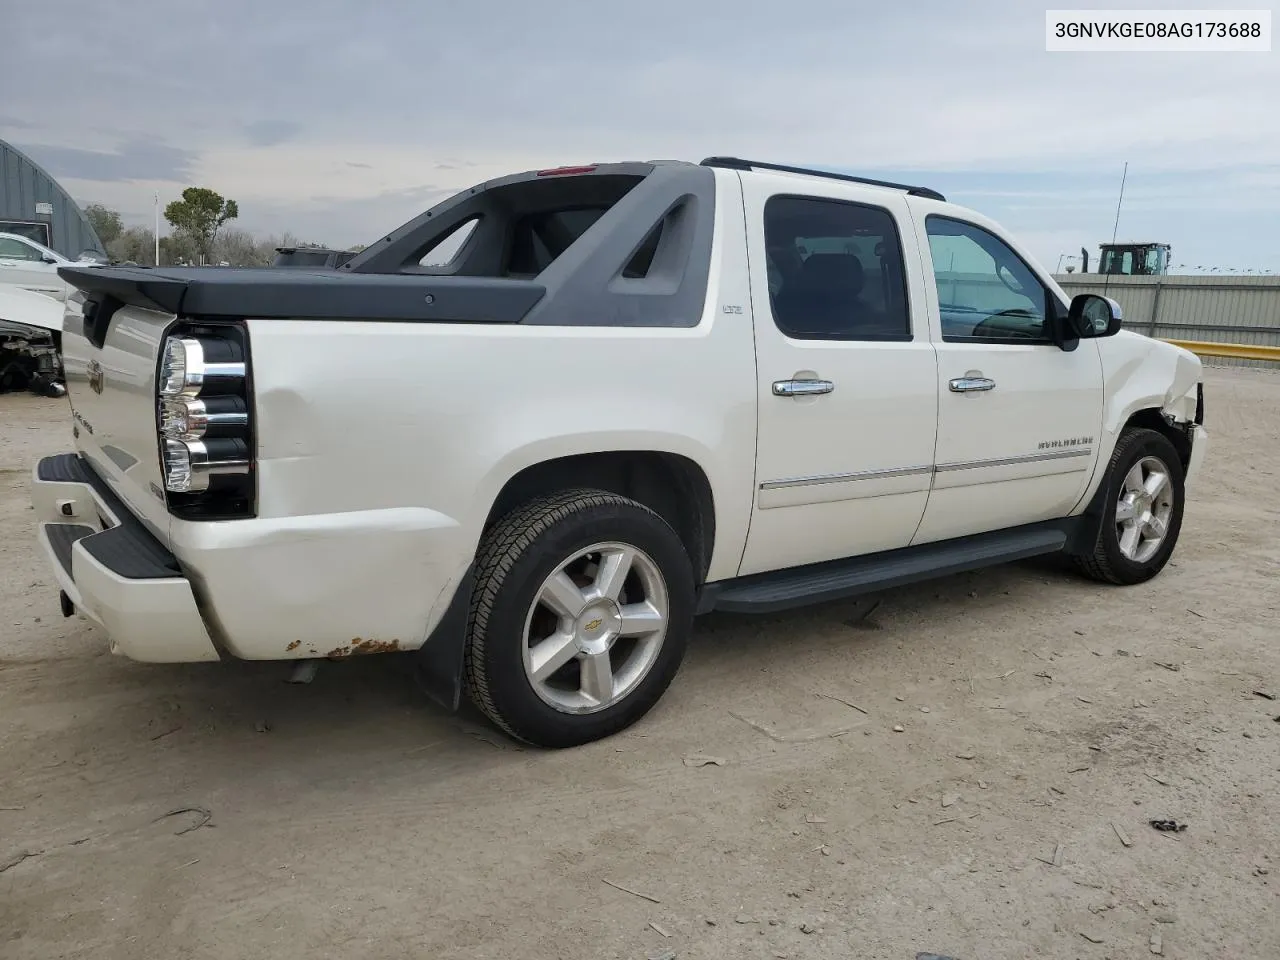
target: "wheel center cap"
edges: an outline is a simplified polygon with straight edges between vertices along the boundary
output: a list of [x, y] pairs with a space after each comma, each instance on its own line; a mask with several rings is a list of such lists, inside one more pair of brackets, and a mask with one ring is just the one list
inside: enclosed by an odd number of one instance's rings
[[575, 638], [580, 651], [589, 654], [597, 654], [608, 650], [619, 633], [621, 626], [621, 617], [617, 606], [612, 600], [602, 600], [590, 604], [579, 616], [575, 622]]

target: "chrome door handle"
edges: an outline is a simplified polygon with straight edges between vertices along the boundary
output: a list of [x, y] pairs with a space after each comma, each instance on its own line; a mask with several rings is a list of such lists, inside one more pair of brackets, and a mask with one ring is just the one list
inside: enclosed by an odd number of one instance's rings
[[949, 388], [951, 392], [960, 393], [970, 392], [989, 391], [995, 388], [996, 384], [992, 379], [980, 377], [963, 377], [949, 380]]
[[826, 394], [831, 393], [834, 389], [833, 382], [825, 380], [785, 380], [772, 383], [772, 394], [779, 397], [793, 397]]

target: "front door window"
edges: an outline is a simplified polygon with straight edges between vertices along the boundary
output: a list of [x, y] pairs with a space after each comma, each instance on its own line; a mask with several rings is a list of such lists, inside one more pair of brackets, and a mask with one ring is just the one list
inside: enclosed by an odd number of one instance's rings
[[925, 219], [937, 288], [944, 341], [1008, 342], [1046, 341], [1050, 338], [1046, 322], [1051, 301], [1049, 292], [1026, 263], [1006, 244], [992, 233], [976, 225], [951, 218], [931, 215]]
[[6, 237], [0, 237], [0, 258], [36, 262], [41, 262], [43, 258], [42, 254], [35, 248], [15, 239]]

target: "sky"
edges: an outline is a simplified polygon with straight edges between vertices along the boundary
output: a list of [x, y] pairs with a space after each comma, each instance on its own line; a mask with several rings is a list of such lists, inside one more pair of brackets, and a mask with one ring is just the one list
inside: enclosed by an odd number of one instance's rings
[[[239, 202], [241, 228], [341, 246], [369, 242], [457, 190], [515, 170], [594, 161], [733, 155], [923, 183], [1002, 222], [1050, 269], [1112, 237], [1122, 170], [1128, 168], [1118, 239], [1169, 241], [1175, 265], [1280, 270], [1280, 53], [1046, 53], [1045, 6], [1020, 0], [921, 0], [893, 5], [836, 0], [659, 0], [612, 4], [598, 0], [382, 0], [363, 4], [342, 0], [186, 0], [53, 0], [3, 6], [0, 137], [30, 153], [81, 203], [100, 202], [119, 210], [128, 223], [150, 224], [156, 192], [164, 205], [188, 185], [208, 186]], [[1248, 6], [1200, 1], [1195, 8]]]

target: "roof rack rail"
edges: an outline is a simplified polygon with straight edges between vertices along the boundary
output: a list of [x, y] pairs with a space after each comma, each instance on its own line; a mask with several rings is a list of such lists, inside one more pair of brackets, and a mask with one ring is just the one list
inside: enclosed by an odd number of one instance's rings
[[703, 166], [742, 170], [760, 169], [807, 175], [901, 190], [911, 195], [929, 198], [945, 202], [944, 194], [930, 188], [861, 177], [822, 170], [747, 160], [734, 157], [717, 156], [704, 159], [699, 164]]

